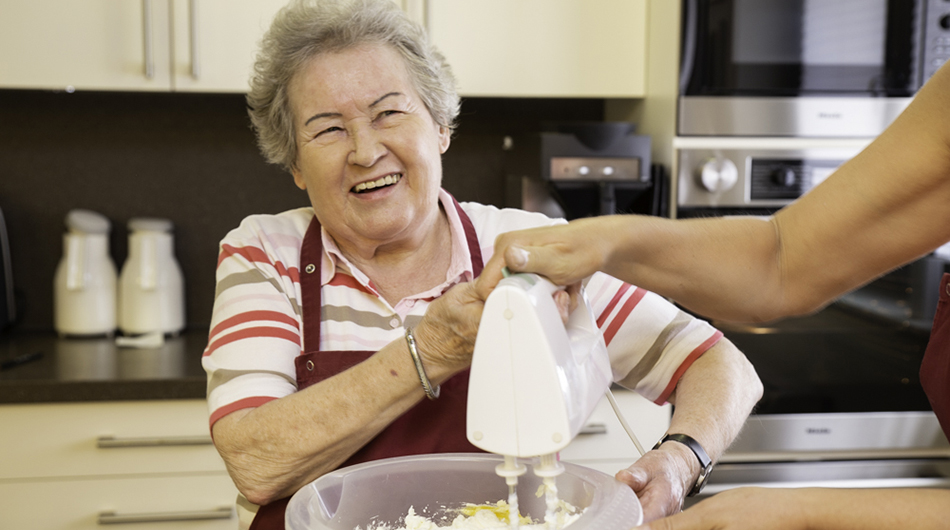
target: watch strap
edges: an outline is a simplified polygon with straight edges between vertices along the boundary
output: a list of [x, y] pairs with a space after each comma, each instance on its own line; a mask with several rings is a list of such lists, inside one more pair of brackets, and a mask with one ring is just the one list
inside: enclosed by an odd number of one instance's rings
[[664, 443], [668, 441], [674, 441], [687, 446], [694, 454], [697, 458], [701, 468], [700, 473], [692, 489], [688, 492], [687, 496], [693, 496], [697, 494], [701, 491], [712, 468], [712, 461], [700, 443], [690, 436], [685, 434], [676, 433], [665, 435], [652, 449], [657, 449]]

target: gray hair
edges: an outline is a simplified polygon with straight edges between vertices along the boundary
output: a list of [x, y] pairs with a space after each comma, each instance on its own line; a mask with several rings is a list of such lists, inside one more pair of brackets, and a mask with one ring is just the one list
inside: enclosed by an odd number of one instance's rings
[[392, 0], [295, 0], [279, 11], [262, 41], [247, 95], [248, 112], [257, 135], [259, 147], [268, 162], [280, 165], [289, 172], [295, 166], [297, 155], [294, 124], [287, 91], [292, 78], [311, 59], [319, 54], [345, 50], [367, 43], [391, 45], [404, 59], [413, 85], [436, 124], [451, 130], [455, 128], [460, 105], [453, 75], [445, 59], [429, 41], [423, 28], [409, 19]]

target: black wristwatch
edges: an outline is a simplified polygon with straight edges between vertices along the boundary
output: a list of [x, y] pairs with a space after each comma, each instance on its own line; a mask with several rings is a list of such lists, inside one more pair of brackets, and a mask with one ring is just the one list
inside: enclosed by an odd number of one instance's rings
[[688, 492], [687, 496], [691, 497], [696, 495], [701, 492], [711, 472], [713, 465], [711, 460], [701, 445], [696, 440], [689, 436], [684, 434], [666, 434], [652, 449], [657, 449], [664, 443], [668, 441], [675, 441], [686, 445], [694, 453], [698, 460], [701, 467], [699, 475], [692, 489]]

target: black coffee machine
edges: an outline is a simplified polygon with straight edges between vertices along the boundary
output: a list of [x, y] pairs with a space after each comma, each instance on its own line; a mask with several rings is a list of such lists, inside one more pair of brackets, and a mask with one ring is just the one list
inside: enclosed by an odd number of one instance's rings
[[635, 125], [624, 122], [574, 122], [550, 125], [546, 131], [511, 138], [506, 147], [506, 205], [568, 219], [619, 213], [636, 213], [662, 216], [665, 210], [663, 178], [650, 163], [651, 140], [649, 136], [634, 134]]

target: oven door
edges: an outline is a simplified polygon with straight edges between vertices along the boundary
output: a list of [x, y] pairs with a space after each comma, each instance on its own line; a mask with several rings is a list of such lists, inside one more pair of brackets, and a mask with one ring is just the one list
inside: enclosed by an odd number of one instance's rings
[[680, 92], [687, 96], [784, 96], [847, 95], [904, 97], [913, 95], [921, 83], [922, 28], [925, 22], [925, 2], [920, 0], [728, 0], [686, 0], [684, 12], [684, 41]]

